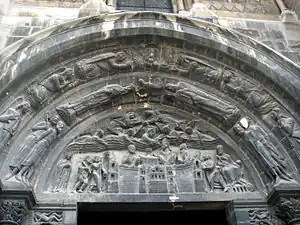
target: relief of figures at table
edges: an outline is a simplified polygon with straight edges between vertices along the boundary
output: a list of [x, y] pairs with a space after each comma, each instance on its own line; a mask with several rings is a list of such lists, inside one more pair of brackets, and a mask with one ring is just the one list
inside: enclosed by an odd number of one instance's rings
[[224, 153], [223, 146], [219, 144], [220, 139], [211, 133], [202, 131], [200, 123], [193, 121], [180, 120], [157, 110], [147, 109], [140, 111], [129, 111], [122, 115], [110, 118], [107, 129], [99, 129], [89, 134], [87, 133], [76, 138], [64, 149], [65, 154], [64, 158], [60, 160], [54, 173], [52, 187], [52, 192], [66, 192], [71, 191], [79, 193], [91, 192], [100, 193], [158, 193], [185, 192], [207, 192], [211, 191], [232, 192], [243, 192], [254, 191], [254, 187], [244, 176], [244, 170], [243, 163], [239, 160], [233, 160], [229, 154]]

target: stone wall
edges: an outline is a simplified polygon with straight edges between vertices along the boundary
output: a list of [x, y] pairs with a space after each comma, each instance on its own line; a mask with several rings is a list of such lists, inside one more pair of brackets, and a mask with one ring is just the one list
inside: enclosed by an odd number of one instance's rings
[[[9, 0], [1, 0], [0, 6], [1, 11], [0, 12], [0, 50], [20, 39], [47, 27], [70, 20], [77, 18], [79, 10], [78, 6], [84, 4], [77, 1], [72, 5], [67, 2], [63, 4], [54, 4], [56, 1], [45, 4], [46, 1], [27, 1], [21, 5], [20, 0], [9, 3]], [[246, 16], [232, 11], [230, 12], [223, 7], [220, 11], [212, 11], [218, 16], [213, 19], [209, 19], [211, 22], [233, 29], [251, 37], [263, 43], [281, 53], [295, 62], [299, 64], [300, 62], [300, 27], [299, 23], [283, 23], [280, 19], [280, 15], [275, 13], [273, 8], [273, 14], [250, 14]]]

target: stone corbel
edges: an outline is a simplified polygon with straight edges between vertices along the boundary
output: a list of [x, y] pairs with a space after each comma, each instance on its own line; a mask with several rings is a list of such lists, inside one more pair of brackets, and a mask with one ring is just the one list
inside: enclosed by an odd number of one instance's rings
[[28, 209], [25, 203], [25, 201], [21, 200], [14, 200], [2, 199], [4, 200], [0, 200], [0, 225], [19, 225], [23, 224], [27, 217], [28, 213]]
[[283, 185], [275, 187], [274, 188], [271, 192], [268, 197], [268, 201], [269, 205], [273, 207], [278, 217], [282, 220], [287, 224], [292, 225], [300, 225], [300, 189], [299, 185], [284, 185], [283, 183]]

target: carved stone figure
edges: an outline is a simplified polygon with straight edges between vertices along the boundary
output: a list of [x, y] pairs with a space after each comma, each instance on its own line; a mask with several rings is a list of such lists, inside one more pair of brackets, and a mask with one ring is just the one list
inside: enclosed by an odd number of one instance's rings
[[265, 115], [269, 113], [273, 108], [277, 106], [277, 104], [271, 96], [263, 90], [260, 90], [258, 86], [254, 83], [242, 77], [232, 73], [223, 73], [223, 79], [221, 83], [221, 88], [236, 95], [250, 104], [253, 109], [261, 115]]
[[25, 203], [17, 201], [1, 200], [0, 203], [0, 224], [22, 224], [26, 219], [28, 214], [28, 210], [25, 204]]
[[164, 85], [163, 81], [159, 78], [157, 78], [152, 81], [150, 81], [146, 82], [144, 79], [140, 78], [138, 81], [138, 85], [135, 90], [137, 95], [141, 98], [151, 98], [151, 100], [156, 100], [157, 97], [158, 102], [162, 97], [164, 93]]
[[134, 69], [135, 65], [134, 61], [130, 59], [128, 55], [127, 56], [125, 51], [120, 51], [116, 53], [108, 52], [110, 53], [105, 53], [98, 56], [95, 56], [89, 59], [85, 59], [76, 63], [74, 66], [75, 76], [80, 80], [77, 82], [88, 80], [97, 77], [102, 77], [111, 74], [113, 74], [119, 71], [131, 71]]
[[[106, 176], [107, 171], [103, 168], [102, 163], [102, 159], [98, 156], [93, 157], [93, 158], [90, 156], [86, 156], [82, 162], [78, 169], [78, 173], [77, 180], [74, 187], [75, 191], [81, 193], [88, 190], [92, 192], [96, 191], [97, 192], [101, 192], [102, 188], [102, 176]], [[101, 172], [101, 177], [100, 175]]]
[[136, 147], [132, 144], [128, 146], [128, 151], [127, 155], [125, 155], [122, 161], [122, 165], [124, 165], [128, 167], [135, 167], [139, 165], [140, 163], [140, 158], [137, 154], [136, 151]]
[[299, 160], [300, 158], [300, 127], [292, 117], [285, 115], [282, 113], [280, 108], [274, 108], [272, 111], [271, 116], [277, 123], [281, 131], [283, 136], [287, 137], [290, 143], [290, 145], [294, 150], [294, 152], [298, 158]]
[[133, 91], [133, 85], [123, 86], [116, 84], [112, 84], [106, 86], [102, 88], [97, 91], [85, 96], [77, 101], [76, 101], [72, 103], [60, 106], [56, 109], [58, 113], [65, 122], [69, 125], [71, 125], [74, 119], [78, 116], [89, 110], [94, 108], [103, 106], [106, 104], [110, 104], [114, 101], [118, 100], [123, 96]]
[[28, 90], [27, 91], [29, 95], [29, 100], [31, 103], [32, 108], [36, 108], [43, 104], [44, 104], [50, 99], [48, 99], [51, 95], [51, 94], [62, 91], [65, 88], [72, 82], [73, 76], [73, 70], [68, 68], [63, 68], [57, 73], [53, 74], [35, 87], [33, 87]]
[[12, 164], [10, 164], [11, 174], [6, 178], [9, 179], [14, 176], [16, 180], [25, 184], [30, 185], [28, 180], [33, 172], [36, 164], [38, 164], [42, 157], [44, 156], [51, 145], [54, 142], [64, 126], [62, 121], [60, 121], [58, 116], [51, 117], [53, 118], [48, 118], [44, 121], [40, 122], [31, 128], [32, 131], [30, 135], [29, 135], [21, 149], [18, 153]]
[[34, 222], [39, 224], [46, 223], [61, 223], [63, 220], [63, 213], [61, 212], [43, 212], [35, 211], [34, 214], [33, 218]]
[[10, 108], [0, 116], [0, 153], [2, 149], [3, 150], [18, 128], [22, 119], [23, 115], [30, 109], [30, 105], [27, 101], [23, 101], [14, 107]]
[[214, 191], [220, 189], [225, 192], [242, 192], [253, 191], [253, 185], [244, 179], [243, 166], [240, 160], [233, 161], [230, 155], [224, 152], [222, 144], [216, 147], [216, 159], [215, 163], [210, 156], [204, 156], [201, 164], [204, 171], [205, 175], [210, 191]]
[[177, 101], [184, 104], [188, 106], [196, 107], [197, 110], [204, 110], [212, 116], [222, 121], [231, 122], [235, 120], [239, 117], [239, 109], [233, 105], [218, 98], [214, 96], [204, 92], [199, 89], [197, 89], [193, 86], [183, 82], [178, 82], [177, 84], [173, 84], [169, 83], [165, 85], [165, 90], [167, 91], [168, 95], [174, 98], [175, 102]]
[[57, 164], [56, 170], [53, 177], [54, 182], [53, 183], [53, 192], [66, 192], [67, 186], [69, 181], [71, 170], [71, 163], [72, 153], [66, 152], [63, 159], [60, 160]]
[[285, 180], [289, 181], [294, 180], [288, 172], [284, 159], [277, 150], [273, 143], [269, 138], [267, 133], [258, 125], [250, 121], [249, 127], [245, 128], [238, 123], [234, 127], [234, 131], [239, 135], [244, 138], [246, 142], [255, 152], [263, 162], [266, 167], [273, 177], [278, 182], [281, 180]]

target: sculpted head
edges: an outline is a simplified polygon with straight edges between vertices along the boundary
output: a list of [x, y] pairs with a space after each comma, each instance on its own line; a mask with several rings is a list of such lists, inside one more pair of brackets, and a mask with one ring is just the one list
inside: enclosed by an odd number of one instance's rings
[[180, 143], [179, 150], [182, 151], [187, 149], [187, 144], [186, 143], [182, 143], [181, 145]]
[[216, 150], [218, 155], [220, 154], [224, 154], [222, 153], [224, 152], [223, 145], [217, 145]]
[[99, 129], [98, 131], [97, 129], [96, 136], [100, 137], [100, 138], [104, 136], [104, 131], [101, 129]]
[[135, 154], [136, 153], [136, 149], [135, 145], [132, 144], [128, 146], [128, 152], [132, 154]]
[[272, 119], [276, 121], [280, 119], [281, 109], [277, 107], [275, 107], [271, 112], [270, 116], [271, 116]]

